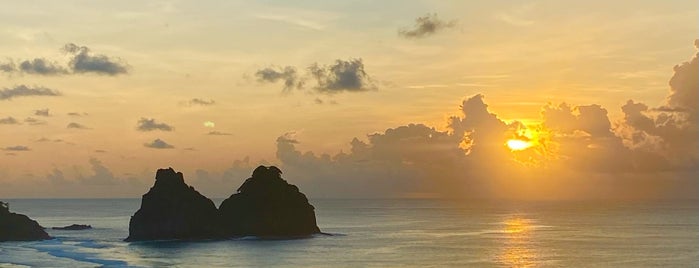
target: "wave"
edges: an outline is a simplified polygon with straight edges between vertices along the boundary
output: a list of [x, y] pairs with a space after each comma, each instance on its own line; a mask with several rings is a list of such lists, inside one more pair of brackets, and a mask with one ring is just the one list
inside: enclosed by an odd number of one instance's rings
[[124, 261], [101, 257], [99, 253], [93, 252], [88, 252], [87, 250], [101, 249], [108, 248], [108, 245], [101, 244], [93, 240], [77, 240], [76, 243], [68, 243], [59, 239], [52, 239], [32, 244], [28, 244], [26, 247], [42, 252], [54, 257], [67, 259], [83, 263], [97, 264], [102, 267], [133, 267]]

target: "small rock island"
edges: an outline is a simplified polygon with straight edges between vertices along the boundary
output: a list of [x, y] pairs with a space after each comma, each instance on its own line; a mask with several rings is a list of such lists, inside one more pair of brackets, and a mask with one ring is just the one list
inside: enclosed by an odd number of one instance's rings
[[72, 224], [68, 226], [58, 227], [52, 227], [53, 230], [67, 230], [72, 231], [85, 230], [92, 229], [92, 226], [90, 225], [76, 224]]
[[143, 196], [141, 207], [131, 218], [129, 225], [129, 236], [124, 241], [162, 240], [175, 239], [181, 240], [222, 239], [245, 236], [256, 236], [266, 238], [292, 238], [309, 236], [320, 232], [316, 222], [314, 208], [303, 193], [295, 186], [281, 178], [282, 171], [276, 167], [259, 166], [247, 180], [217, 209], [212, 201], [198, 192], [192, 187], [185, 184], [183, 174], [170, 168], [157, 170], [155, 185]]
[[0, 242], [9, 241], [30, 241], [50, 239], [51, 238], [37, 222], [22, 214], [13, 213], [9, 211], [9, 206], [7, 203], [0, 201]]

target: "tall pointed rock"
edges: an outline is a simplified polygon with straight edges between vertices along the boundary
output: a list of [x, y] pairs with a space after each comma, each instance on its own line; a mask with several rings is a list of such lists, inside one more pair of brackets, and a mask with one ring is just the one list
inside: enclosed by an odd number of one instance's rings
[[176, 172], [171, 168], [167, 169], [161, 169], [157, 171], [154, 185], [142, 198], [141, 208], [132, 216], [129, 225], [129, 235], [126, 241], [179, 239], [204, 239], [220, 237], [218, 212], [213, 202], [198, 192], [192, 187], [185, 184], [182, 173]]

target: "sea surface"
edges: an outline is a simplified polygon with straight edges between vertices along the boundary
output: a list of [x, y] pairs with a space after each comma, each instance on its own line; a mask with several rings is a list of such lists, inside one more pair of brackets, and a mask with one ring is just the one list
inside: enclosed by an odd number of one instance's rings
[[[140, 199], [18, 199], [8, 200], [12, 211], [28, 215], [46, 227], [63, 226], [73, 224], [91, 224], [95, 229], [80, 231], [47, 230], [54, 239], [36, 242], [0, 242], [0, 267], [267, 267], [272, 266], [301, 267], [685, 267], [699, 267], [699, 201], [565, 201], [530, 202], [512, 201], [378, 199], [313, 199], [319, 228], [333, 236], [319, 235], [311, 238], [290, 240], [266, 240], [250, 237], [229, 240], [189, 242], [170, 241], [129, 243], [121, 241], [128, 235], [128, 219], [140, 207]], [[218, 205], [223, 200], [214, 200]]]

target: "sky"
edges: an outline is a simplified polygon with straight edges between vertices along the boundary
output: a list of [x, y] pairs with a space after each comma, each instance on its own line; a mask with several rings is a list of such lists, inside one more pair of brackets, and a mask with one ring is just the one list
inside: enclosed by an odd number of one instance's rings
[[172, 167], [184, 173], [186, 181], [208, 197], [228, 197], [260, 164], [279, 166], [285, 178], [313, 198], [510, 198], [514, 199], [657, 198], [699, 198], [698, 66], [699, 6], [695, 1], [299, 1], [206, 1], [15, 1], [3, 4], [0, 14], [0, 198], [106, 197], [137, 197], [147, 191], [158, 168]]

